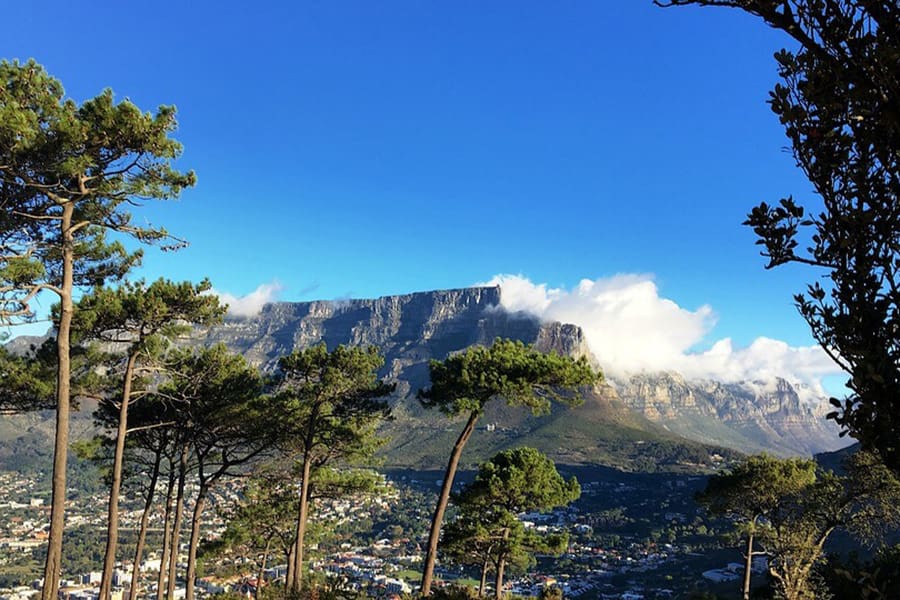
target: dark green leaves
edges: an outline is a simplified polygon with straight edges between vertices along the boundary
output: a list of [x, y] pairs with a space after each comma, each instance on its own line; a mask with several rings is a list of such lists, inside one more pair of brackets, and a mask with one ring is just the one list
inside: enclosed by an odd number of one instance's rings
[[431, 375], [431, 388], [419, 391], [419, 399], [425, 407], [436, 407], [448, 414], [458, 414], [462, 412], [482, 412], [486, 403], [494, 398], [504, 398], [508, 404], [526, 406], [536, 414], [548, 413], [551, 400], [571, 404], [581, 403], [580, 395], [567, 395], [579, 387], [592, 385], [600, 380], [600, 375], [593, 371], [585, 358], [574, 359], [553, 354], [545, 354], [516, 341], [497, 339], [490, 348], [478, 346], [472, 347], [443, 361], [432, 361], [430, 365]]

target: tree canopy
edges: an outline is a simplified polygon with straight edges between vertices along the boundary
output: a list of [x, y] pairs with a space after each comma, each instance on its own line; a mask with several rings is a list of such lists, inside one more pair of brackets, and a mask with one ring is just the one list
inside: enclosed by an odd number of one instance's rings
[[[845, 476], [819, 471], [814, 461], [806, 459], [779, 459], [764, 455], [749, 457], [730, 471], [713, 476], [697, 499], [715, 513], [735, 519], [738, 532], [746, 539], [744, 597], [749, 598], [749, 572], [752, 556], [761, 554], [769, 556], [769, 573], [779, 594], [790, 600], [807, 600], [815, 597], [814, 568], [823, 562], [826, 542], [836, 530], [842, 529], [865, 541], [879, 541], [886, 531], [900, 523], [900, 482], [871, 453], [859, 452], [847, 459]], [[754, 549], [754, 543], [763, 548], [760, 552]]]
[[340, 487], [334, 473], [323, 470], [330, 465], [371, 457], [379, 443], [374, 428], [391, 414], [386, 398], [395, 388], [379, 380], [376, 372], [385, 361], [377, 349], [340, 346], [329, 352], [324, 343], [310, 348], [297, 351], [280, 359], [274, 383], [277, 390], [269, 406], [278, 417], [278, 431], [285, 450], [298, 461], [300, 488], [294, 545], [287, 576], [287, 587], [294, 591], [301, 590], [305, 537], [314, 483], [318, 480], [323, 487], [329, 485], [325, 479], [330, 477], [332, 485]]
[[594, 371], [584, 356], [577, 358], [541, 352], [519, 341], [498, 339], [489, 347], [473, 346], [442, 361], [432, 360], [430, 364], [431, 388], [419, 390], [418, 397], [424, 406], [437, 409], [450, 416], [468, 413], [468, 419], [451, 451], [434, 514], [423, 568], [422, 595], [426, 596], [430, 594], [440, 532], [452, 485], [462, 452], [487, 404], [492, 401], [502, 399], [510, 405], [528, 407], [535, 415], [549, 412], [552, 400], [572, 406], [583, 402], [578, 388], [593, 385], [602, 379], [602, 374]]
[[53, 600], [58, 593], [64, 525], [66, 465], [70, 411], [70, 343], [74, 288], [95, 286], [120, 279], [140, 260], [141, 252], [128, 252], [120, 240], [109, 240], [110, 232], [146, 243], [158, 243], [168, 250], [184, 245], [162, 228], [135, 224], [129, 209], [144, 200], [173, 198], [196, 182], [193, 172], [180, 173], [172, 164], [181, 152], [181, 145], [170, 137], [176, 126], [174, 107], [161, 106], [155, 114], [142, 112], [130, 101], [115, 102], [110, 89], [80, 104], [64, 96], [62, 85], [33, 60], [25, 63], [0, 61], [0, 271], [0, 325], [34, 319], [33, 301], [42, 291], [58, 295], [60, 307], [56, 323], [56, 422], [50, 528], [42, 600]]
[[738, 8], [763, 19], [767, 24], [785, 32], [799, 44], [799, 49], [779, 51], [775, 56], [781, 81], [770, 94], [769, 104], [782, 123], [797, 164], [812, 184], [818, 197], [808, 210], [790, 195], [775, 203], [761, 203], [751, 211], [745, 223], [754, 229], [770, 268], [793, 262], [821, 268], [825, 281], [815, 281], [794, 298], [818, 343], [849, 376], [850, 396], [832, 401], [837, 410], [830, 416], [868, 449], [876, 449], [893, 472], [900, 473], [900, 445], [896, 433], [900, 428], [900, 295], [900, 49], [900, 4], [875, 0], [671, 0], [657, 4], [720, 6]]
[[505, 570], [508, 565], [528, 566], [533, 560], [534, 552], [555, 553], [564, 551], [568, 538], [563, 535], [542, 536], [533, 530], [527, 529], [516, 515], [523, 512], [544, 511], [568, 504], [580, 497], [580, 486], [574, 477], [567, 481], [559, 474], [551, 460], [534, 448], [523, 447], [501, 452], [481, 465], [473, 482], [465, 487], [455, 498], [455, 502], [460, 508], [460, 513], [444, 537], [451, 555], [466, 562], [473, 562], [482, 568], [482, 584], [479, 592], [483, 593], [483, 584], [489, 561], [493, 565], [495, 576], [495, 596], [501, 598]]

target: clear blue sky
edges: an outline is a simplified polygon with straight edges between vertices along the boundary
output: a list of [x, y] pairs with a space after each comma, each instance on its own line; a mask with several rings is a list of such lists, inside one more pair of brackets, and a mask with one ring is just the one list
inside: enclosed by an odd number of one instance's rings
[[240, 295], [277, 279], [285, 300], [370, 296], [471, 285], [500, 273], [522, 274], [534, 282], [570, 288], [583, 278], [598, 279], [621, 273], [653, 273], [661, 295], [690, 310], [711, 304], [719, 323], [705, 342], [729, 336], [740, 346], [763, 334], [795, 345], [812, 343], [790, 299], [812, 275], [805, 269], [765, 271], [751, 232], [739, 224], [753, 204], [790, 194], [808, 200], [810, 187], [785, 151], [786, 139], [764, 100], [777, 77], [772, 53], [789, 41], [754, 19], [727, 9], [658, 9], [648, 0], [550, 2], [407, 2], [210, 2], [154, 3], [20, 2], [5, 6], [0, 58], [36, 59], [63, 82], [69, 96], [81, 101], [108, 87], [147, 110], [164, 103], [178, 106], [184, 167], [197, 171], [199, 185], [172, 204], [138, 212], [190, 240], [192, 247], [176, 255], [149, 250], [142, 275], [177, 279], [210, 277], [217, 289]]

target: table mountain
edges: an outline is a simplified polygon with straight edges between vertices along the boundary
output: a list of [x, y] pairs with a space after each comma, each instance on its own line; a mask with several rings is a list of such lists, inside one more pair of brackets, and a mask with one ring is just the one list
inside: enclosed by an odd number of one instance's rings
[[[521, 410], [495, 406], [482, 420], [482, 429], [467, 449], [470, 463], [511, 445], [528, 444], [537, 446], [561, 461], [572, 463], [598, 462], [636, 469], [708, 462], [715, 451], [701, 444], [723, 446], [745, 452], [767, 450], [780, 454], [810, 454], [840, 446], [836, 433], [827, 427], [820, 415], [801, 402], [792, 386], [782, 379], [768, 387], [705, 381], [688, 381], [674, 373], [640, 375], [598, 386], [591, 392], [584, 406], [572, 410], [556, 409], [548, 417], [536, 418]], [[591, 355], [583, 331], [577, 326], [553, 322], [543, 323], [527, 313], [511, 313], [500, 307], [500, 287], [478, 287], [363, 299], [267, 304], [256, 317], [234, 318], [202, 335], [197, 341], [206, 344], [222, 342], [265, 370], [274, 370], [279, 356], [323, 341], [330, 349], [339, 344], [379, 346], [386, 359], [381, 375], [399, 384], [393, 401], [395, 417], [386, 459], [394, 465], [439, 467], [460, 425], [423, 409], [415, 399], [416, 390], [428, 384], [428, 360], [442, 358], [476, 344], [489, 344], [498, 336], [535, 344], [538, 349], [576, 356]]]

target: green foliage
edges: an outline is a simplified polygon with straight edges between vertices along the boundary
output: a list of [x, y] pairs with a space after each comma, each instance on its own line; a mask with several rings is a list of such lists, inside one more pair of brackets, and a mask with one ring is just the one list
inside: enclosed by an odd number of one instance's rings
[[761, 517], [767, 517], [777, 509], [783, 498], [798, 493], [816, 481], [816, 464], [810, 459], [780, 459], [764, 454], [750, 457], [729, 471], [712, 476], [704, 491], [697, 495], [697, 499], [700, 504], [706, 506], [713, 514], [733, 516], [743, 522], [756, 522]]
[[52, 408], [55, 404], [54, 370], [32, 353], [25, 356], [12, 355], [5, 347], [0, 346], [0, 413], [13, 413]]
[[185, 335], [191, 331], [191, 326], [208, 326], [221, 322], [226, 310], [225, 306], [220, 306], [218, 297], [210, 293], [211, 285], [207, 279], [195, 285], [190, 282], [176, 283], [162, 278], [148, 285], [143, 280], [135, 282], [125, 282], [114, 289], [99, 287], [84, 295], [77, 304], [73, 327], [81, 338], [137, 346], [136, 350], [147, 351], [151, 349], [156, 336], [169, 340]]
[[766, 23], [787, 33], [801, 45], [797, 51], [782, 50], [775, 55], [781, 81], [771, 93], [769, 103], [785, 129], [796, 162], [813, 186], [823, 208], [811, 213], [789, 196], [773, 206], [763, 202], [751, 211], [745, 224], [752, 226], [771, 268], [788, 263], [812, 265], [826, 271], [827, 284], [816, 281], [794, 299], [820, 345], [849, 375], [850, 397], [832, 400], [837, 410], [831, 416], [867, 449], [877, 449], [893, 472], [900, 473], [900, 405], [895, 400], [900, 393], [900, 213], [896, 210], [900, 189], [900, 45], [900, 4], [859, 0], [799, 0], [776, 2], [769, 0], [673, 0], [665, 4], [694, 4], [736, 7], [762, 18]]
[[4, 206], [0, 220], [0, 319], [7, 322], [34, 317], [29, 303], [42, 288], [66, 294], [62, 273], [66, 261], [63, 250], [69, 237], [74, 258], [73, 285], [93, 286], [121, 278], [140, 257], [140, 253], [129, 254], [121, 243], [107, 241], [106, 231], [117, 231], [145, 243], [161, 242], [166, 249], [182, 245], [161, 228], [135, 225], [128, 209], [136, 200], [176, 198], [184, 188], [194, 185], [195, 174], [178, 172], [171, 164], [181, 153], [181, 145], [170, 137], [176, 126], [174, 107], [162, 106], [155, 114], [143, 113], [129, 101], [115, 103], [110, 89], [79, 105], [64, 96], [62, 85], [33, 60], [25, 63], [0, 61], [0, 205]]
[[431, 387], [418, 391], [418, 398], [426, 408], [436, 408], [451, 416], [468, 412], [468, 420], [452, 449], [432, 522], [423, 570], [422, 595], [429, 595], [437, 551], [439, 534], [453, 481], [462, 451], [487, 403], [495, 399], [504, 398], [508, 405], [529, 407], [534, 414], [547, 414], [553, 400], [572, 405], [582, 402], [580, 394], [571, 395], [577, 387], [590, 385], [600, 381], [601, 375], [593, 371], [584, 356], [576, 360], [553, 353], [545, 354], [525, 345], [521, 342], [497, 338], [491, 347], [475, 346], [441, 361], [430, 361]]
[[257, 452], [272, 443], [272, 420], [262, 395], [263, 381], [257, 370], [248, 364], [242, 356], [231, 353], [222, 344], [202, 349], [176, 349], [169, 353], [166, 362], [167, 380], [160, 385], [154, 395], [171, 407], [179, 438], [194, 447], [196, 453], [206, 456], [216, 464], [224, 465], [238, 459], [234, 456]]
[[833, 600], [889, 600], [900, 587], [900, 545], [881, 549], [873, 559], [862, 563], [854, 556], [842, 561], [838, 556], [831, 556], [822, 571], [824, 580]]
[[281, 358], [274, 383], [276, 391], [267, 407], [275, 419], [271, 429], [283, 448], [297, 460], [297, 475], [300, 480], [300, 497], [292, 567], [287, 578], [287, 588], [299, 593], [302, 583], [302, 564], [310, 501], [316, 492], [331, 488], [332, 492], [344, 486], [361, 484], [359, 477], [341, 477], [338, 472], [325, 470], [328, 465], [370, 460], [375, 450], [383, 441], [376, 436], [376, 426], [390, 415], [390, 408], [385, 398], [395, 388], [377, 379], [377, 370], [383, 363], [383, 356], [374, 348], [354, 348], [339, 346], [331, 352], [322, 344]]
[[497, 507], [514, 514], [523, 512], [547, 510], [570, 503], [580, 497], [580, 486], [574, 477], [567, 481], [558, 473], [552, 460], [535, 449], [524, 447], [501, 452], [488, 461], [481, 465], [473, 483], [466, 487], [463, 493], [467, 500], [487, 506]]
[[475, 591], [470, 587], [466, 586], [452, 585], [446, 585], [433, 589], [431, 596], [434, 600], [475, 600], [479, 597]]
[[574, 477], [567, 481], [559, 474], [551, 460], [533, 448], [518, 448], [500, 453], [488, 461], [482, 464], [473, 482], [465, 487], [454, 499], [460, 511], [457, 519], [448, 525], [444, 535], [442, 547], [446, 556], [457, 562], [483, 567], [490, 562], [499, 573], [507, 565], [522, 569], [534, 565], [534, 553], [559, 554], [568, 546], [568, 537], [564, 534], [541, 535], [532, 529], [527, 529], [516, 515], [522, 512], [547, 510], [573, 502], [580, 496], [580, 487]]
[[294, 541], [294, 526], [297, 510], [297, 496], [295, 487], [282, 471], [268, 469], [261, 469], [244, 486], [242, 501], [227, 516], [227, 527], [221, 538], [223, 549], [233, 550], [242, 546], [250, 550], [241, 554], [255, 557], [258, 553], [270, 548], [277, 549], [286, 557]]
[[729, 473], [714, 476], [697, 499], [713, 512], [733, 516], [743, 536], [753, 535], [770, 557], [769, 572], [779, 593], [790, 600], [814, 598], [817, 584], [814, 568], [824, 560], [824, 544], [839, 527], [867, 541], [878, 541], [885, 531], [900, 524], [900, 484], [888, 469], [872, 454], [860, 452], [851, 456], [846, 465], [846, 475], [838, 476], [830, 472], [817, 472], [813, 461], [802, 459], [777, 459], [764, 455], [749, 458]]
[[557, 586], [546, 586], [542, 588], [538, 597], [538, 600], [563, 600], [563, 596], [562, 589]]
[[489, 347], [475, 346], [441, 361], [432, 360], [430, 364], [431, 388], [419, 391], [419, 399], [425, 407], [435, 407], [447, 414], [454, 415], [464, 412], [482, 412], [486, 403], [495, 398], [504, 398], [509, 405], [526, 406], [536, 414], [548, 413], [551, 400], [575, 405], [582, 401], [579, 395], [572, 396], [565, 393], [579, 386], [593, 385], [602, 378], [592, 370], [585, 357], [575, 360], [555, 354], [542, 353], [517, 341], [498, 339]]
[[279, 432], [287, 449], [299, 450], [310, 458], [315, 468], [336, 460], [369, 459], [379, 442], [374, 435], [374, 429], [381, 420], [388, 418], [390, 413], [389, 405], [384, 398], [395, 388], [378, 380], [376, 371], [383, 363], [383, 358], [375, 348], [362, 349], [339, 346], [331, 352], [322, 344], [281, 358], [275, 382], [276, 392], [269, 402], [268, 409], [278, 415]]

